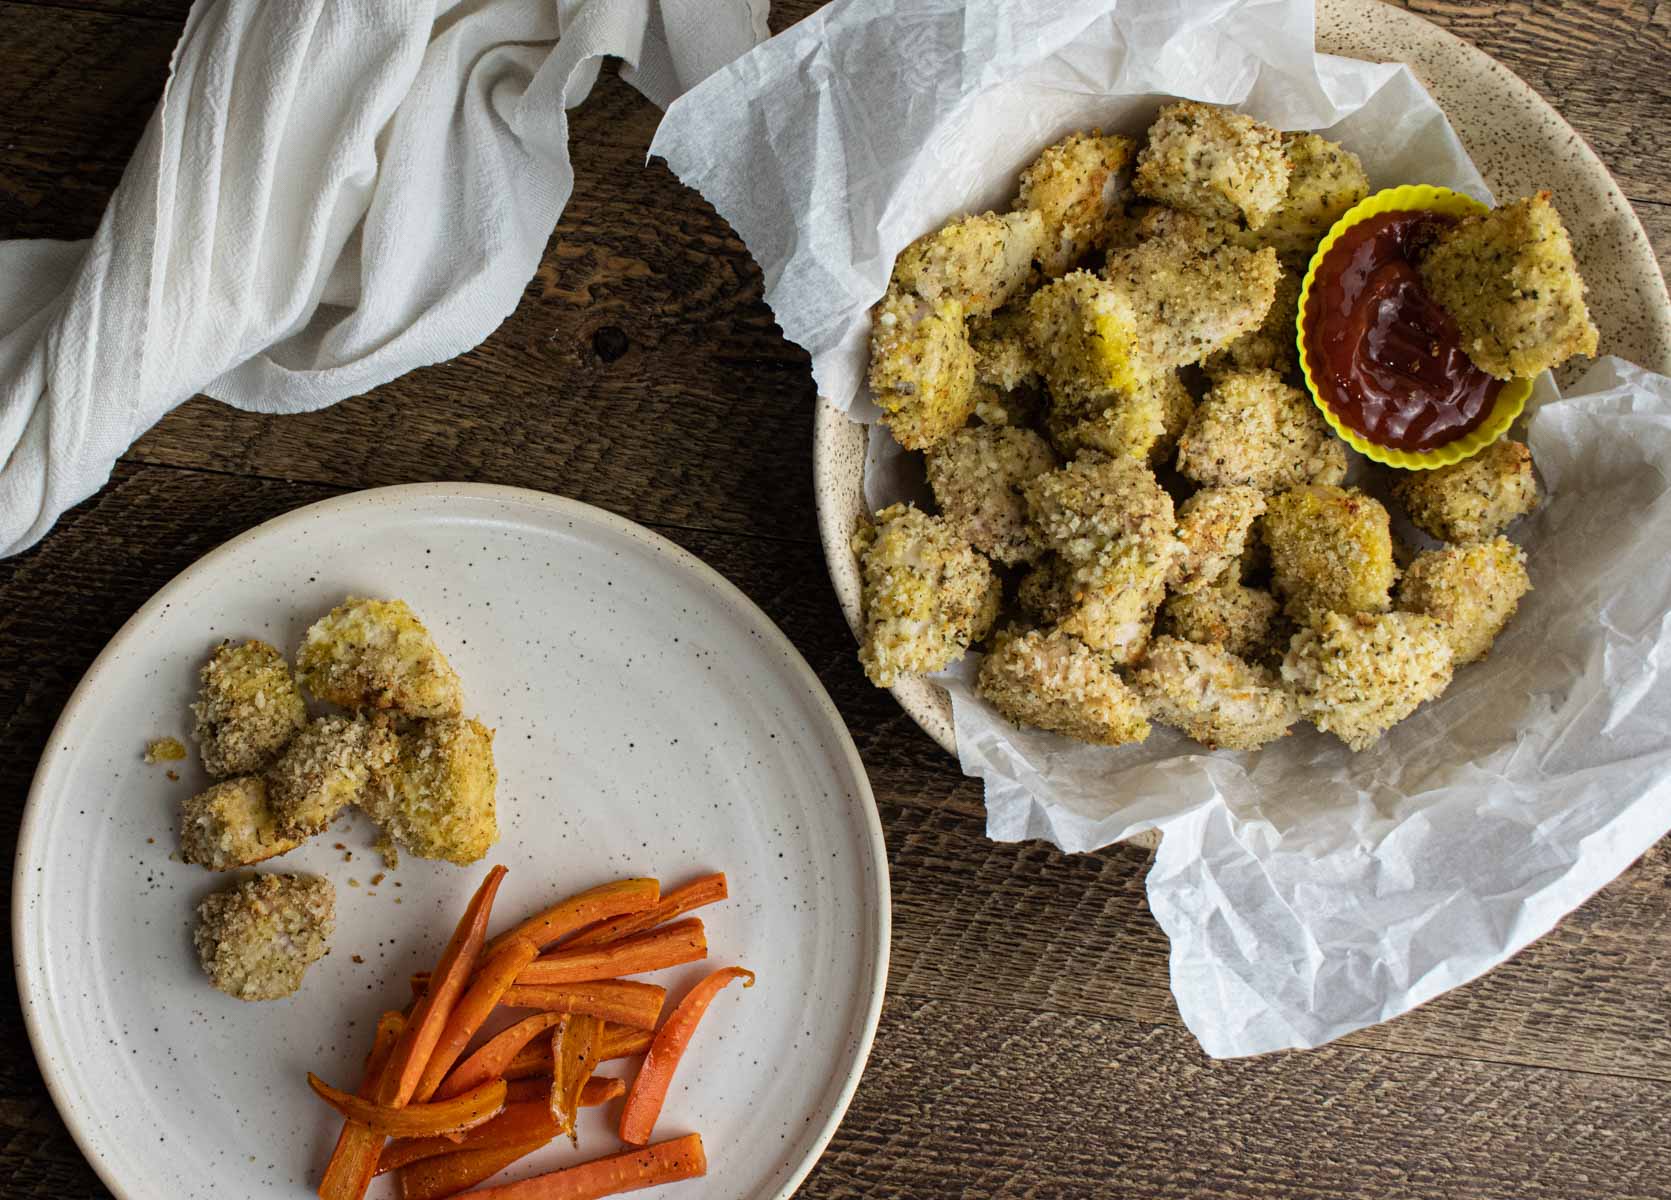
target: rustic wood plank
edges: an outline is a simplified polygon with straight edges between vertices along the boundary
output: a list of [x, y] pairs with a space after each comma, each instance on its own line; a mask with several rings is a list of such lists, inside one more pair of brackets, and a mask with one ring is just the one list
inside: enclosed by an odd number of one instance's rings
[[1630, 1080], [1339, 1048], [1232, 1062], [1206, 1061], [1183, 1029], [1096, 1020], [1046, 1009], [898, 999], [887, 1004], [875, 1052], [848, 1119], [800, 1195], [815, 1200], [862, 1196], [898, 1200], [1055, 1200], [1060, 1197], [1143, 1197], [1147, 1200], [1289, 1200], [1360, 1195], [1386, 1200], [1574, 1200], [1579, 1197], [1664, 1197], [1665, 1144], [1671, 1122], [1659, 1085]]

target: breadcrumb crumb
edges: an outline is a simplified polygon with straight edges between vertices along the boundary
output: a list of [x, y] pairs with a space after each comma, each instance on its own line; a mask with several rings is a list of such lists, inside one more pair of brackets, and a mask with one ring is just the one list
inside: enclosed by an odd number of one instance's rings
[[184, 760], [187, 756], [187, 749], [177, 738], [166, 736], [149, 741], [142, 760], [146, 763], [151, 764]]

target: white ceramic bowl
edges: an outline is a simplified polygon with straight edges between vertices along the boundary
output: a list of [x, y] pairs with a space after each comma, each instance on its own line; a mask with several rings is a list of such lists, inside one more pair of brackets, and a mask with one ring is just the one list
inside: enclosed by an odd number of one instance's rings
[[[1661, 372], [1671, 373], [1671, 304], [1650, 241], [1627, 200], [1599, 158], [1557, 112], [1523, 81], [1477, 48], [1413, 14], [1375, 0], [1319, 0], [1316, 43], [1321, 51], [1365, 60], [1408, 63], [1441, 106], [1495, 195], [1515, 196], [1548, 186], [1557, 196], [1583, 266], [1589, 302], [1605, 351]], [[860, 575], [848, 539], [866, 510], [862, 486], [867, 431], [821, 398], [815, 416], [814, 481], [821, 536], [831, 579], [848, 624], [857, 632], [860, 618]], [[924, 678], [906, 677], [891, 690], [905, 711], [947, 751], [956, 754], [950, 699], [944, 689]]]

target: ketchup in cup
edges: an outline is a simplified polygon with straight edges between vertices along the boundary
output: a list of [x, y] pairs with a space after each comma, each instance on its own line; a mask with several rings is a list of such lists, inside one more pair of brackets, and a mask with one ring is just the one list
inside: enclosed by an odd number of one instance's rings
[[1387, 211], [1367, 218], [1345, 230], [1316, 268], [1306, 308], [1306, 344], [1314, 386], [1338, 419], [1374, 443], [1392, 449], [1424, 452], [1460, 439], [1486, 420], [1504, 383], [1475, 367], [1462, 348], [1458, 326], [1426, 293], [1415, 264], [1423, 245], [1454, 218], [1435, 211]]

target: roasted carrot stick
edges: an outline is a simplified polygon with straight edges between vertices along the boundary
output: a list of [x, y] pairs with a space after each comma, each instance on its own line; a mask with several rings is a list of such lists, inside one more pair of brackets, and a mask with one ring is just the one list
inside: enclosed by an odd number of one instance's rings
[[[550, 1081], [530, 1080], [508, 1085], [506, 1107], [497, 1117], [468, 1131], [456, 1142], [446, 1135], [391, 1141], [383, 1150], [377, 1162], [376, 1173], [382, 1174], [421, 1160], [466, 1150], [497, 1149], [537, 1140], [548, 1141], [561, 1132], [550, 1112]], [[626, 1084], [618, 1078], [595, 1075], [587, 1081], [580, 1098], [580, 1107], [598, 1106], [624, 1093]]]
[[628, 1151], [513, 1183], [486, 1188], [471, 1194], [477, 1200], [590, 1200], [704, 1175], [708, 1169], [700, 1136], [695, 1133], [647, 1147]]
[[633, 981], [607, 980], [545, 987], [513, 986], [506, 990], [501, 1001], [506, 1007], [522, 1007], [589, 1015], [617, 1024], [643, 1029], [654, 1029], [659, 1021], [667, 990], [657, 985]]
[[721, 872], [701, 877], [664, 894], [654, 906], [637, 913], [628, 914], [604, 921], [582, 931], [564, 943], [564, 950], [606, 944], [669, 922], [696, 908], [723, 900], [729, 896], [726, 875]]
[[414, 1101], [423, 1102], [430, 1099], [476, 1033], [498, 1005], [520, 971], [537, 956], [537, 949], [532, 942], [518, 939], [508, 943], [487, 962], [454, 1007], [423, 1071], [413, 1095]]
[[416, 1004], [380, 1082], [376, 1098], [383, 1107], [398, 1108], [409, 1102], [452, 1013], [472, 974], [482, 946], [494, 897], [507, 871], [502, 865], [493, 867], [467, 907], [434, 972], [431, 986]]
[[425, 1104], [407, 1105], [397, 1108], [385, 1106], [332, 1087], [309, 1071], [308, 1082], [313, 1091], [345, 1117], [382, 1136], [403, 1137], [422, 1137], [466, 1130], [490, 1120], [502, 1110], [505, 1102], [506, 1085], [504, 1080], [493, 1080], [452, 1099]]
[[[323, 1200], [360, 1200], [368, 1186], [375, 1163], [384, 1138], [362, 1125], [346, 1121], [319, 1187], [318, 1194]], [[391, 1011], [381, 1014], [375, 1031], [372, 1051], [368, 1056], [359, 1093], [362, 1098], [371, 1099], [406, 1021], [403, 1014]]]
[[[602, 1051], [603, 1061], [630, 1057], [646, 1053], [654, 1037], [650, 1032], [622, 1027], [611, 1024], [606, 1026]], [[552, 1074], [553, 1066], [549, 1042], [541, 1039], [526, 1046], [505, 1068], [504, 1077], [511, 1080]]]
[[557, 950], [534, 960], [517, 977], [517, 986], [545, 986], [607, 979], [643, 973], [702, 959], [708, 953], [702, 921], [698, 918], [688, 918], [660, 928], [627, 937], [604, 946]]
[[486, 1042], [455, 1068], [434, 1093], [437, 1099], [450, 1098], [490, 1080], [505, 1075], [508, 1067], [531, 1041], [557, 1024], [563, 1014], [554, 1011], [527, 1018], [507, 1028]]
[[565, 1014], [553, 1031], [552, 1043], [554, 1067], [549, 1107], [554, 1121], [577, 1144], [576, 1119], [584, 1086], [601, 1059], [602, 1023], [595, 1017], [582, 1014]]
[[715, 996], [733, 979], [743, 978], [745, 987], [753, 987], [754, 973], [740, 967], [727, 967], [709, 974], [687, 994], [658, 1032], [631, 1087], [621, 1115], [619, 1133], [622, 1140], [630, 1145], [643, 1145], [649, 1141], [680, 1058], [686, 1049], [702, 1016]]
[[515, 937], [530, 941], [542, 949], [571, 933], [586, 926], [622, 915], [641, 911], [656, 904], [660, 895], [659, 881], [649, 878], [619, 880], [598, 886], [566, 898], [492, 939], [486, 949], [491, 954]]
[[403, 1168], [400, 1173], [401, 1195], [404, 1200], [442, 1200], [465, 1191], [477, 1183], [491, 1177], [526, 1155], [539, 1149], [552, 1139], [548, 1137], [511, 1146], [459, 1151], [445, 1156], [431, 1158]]

